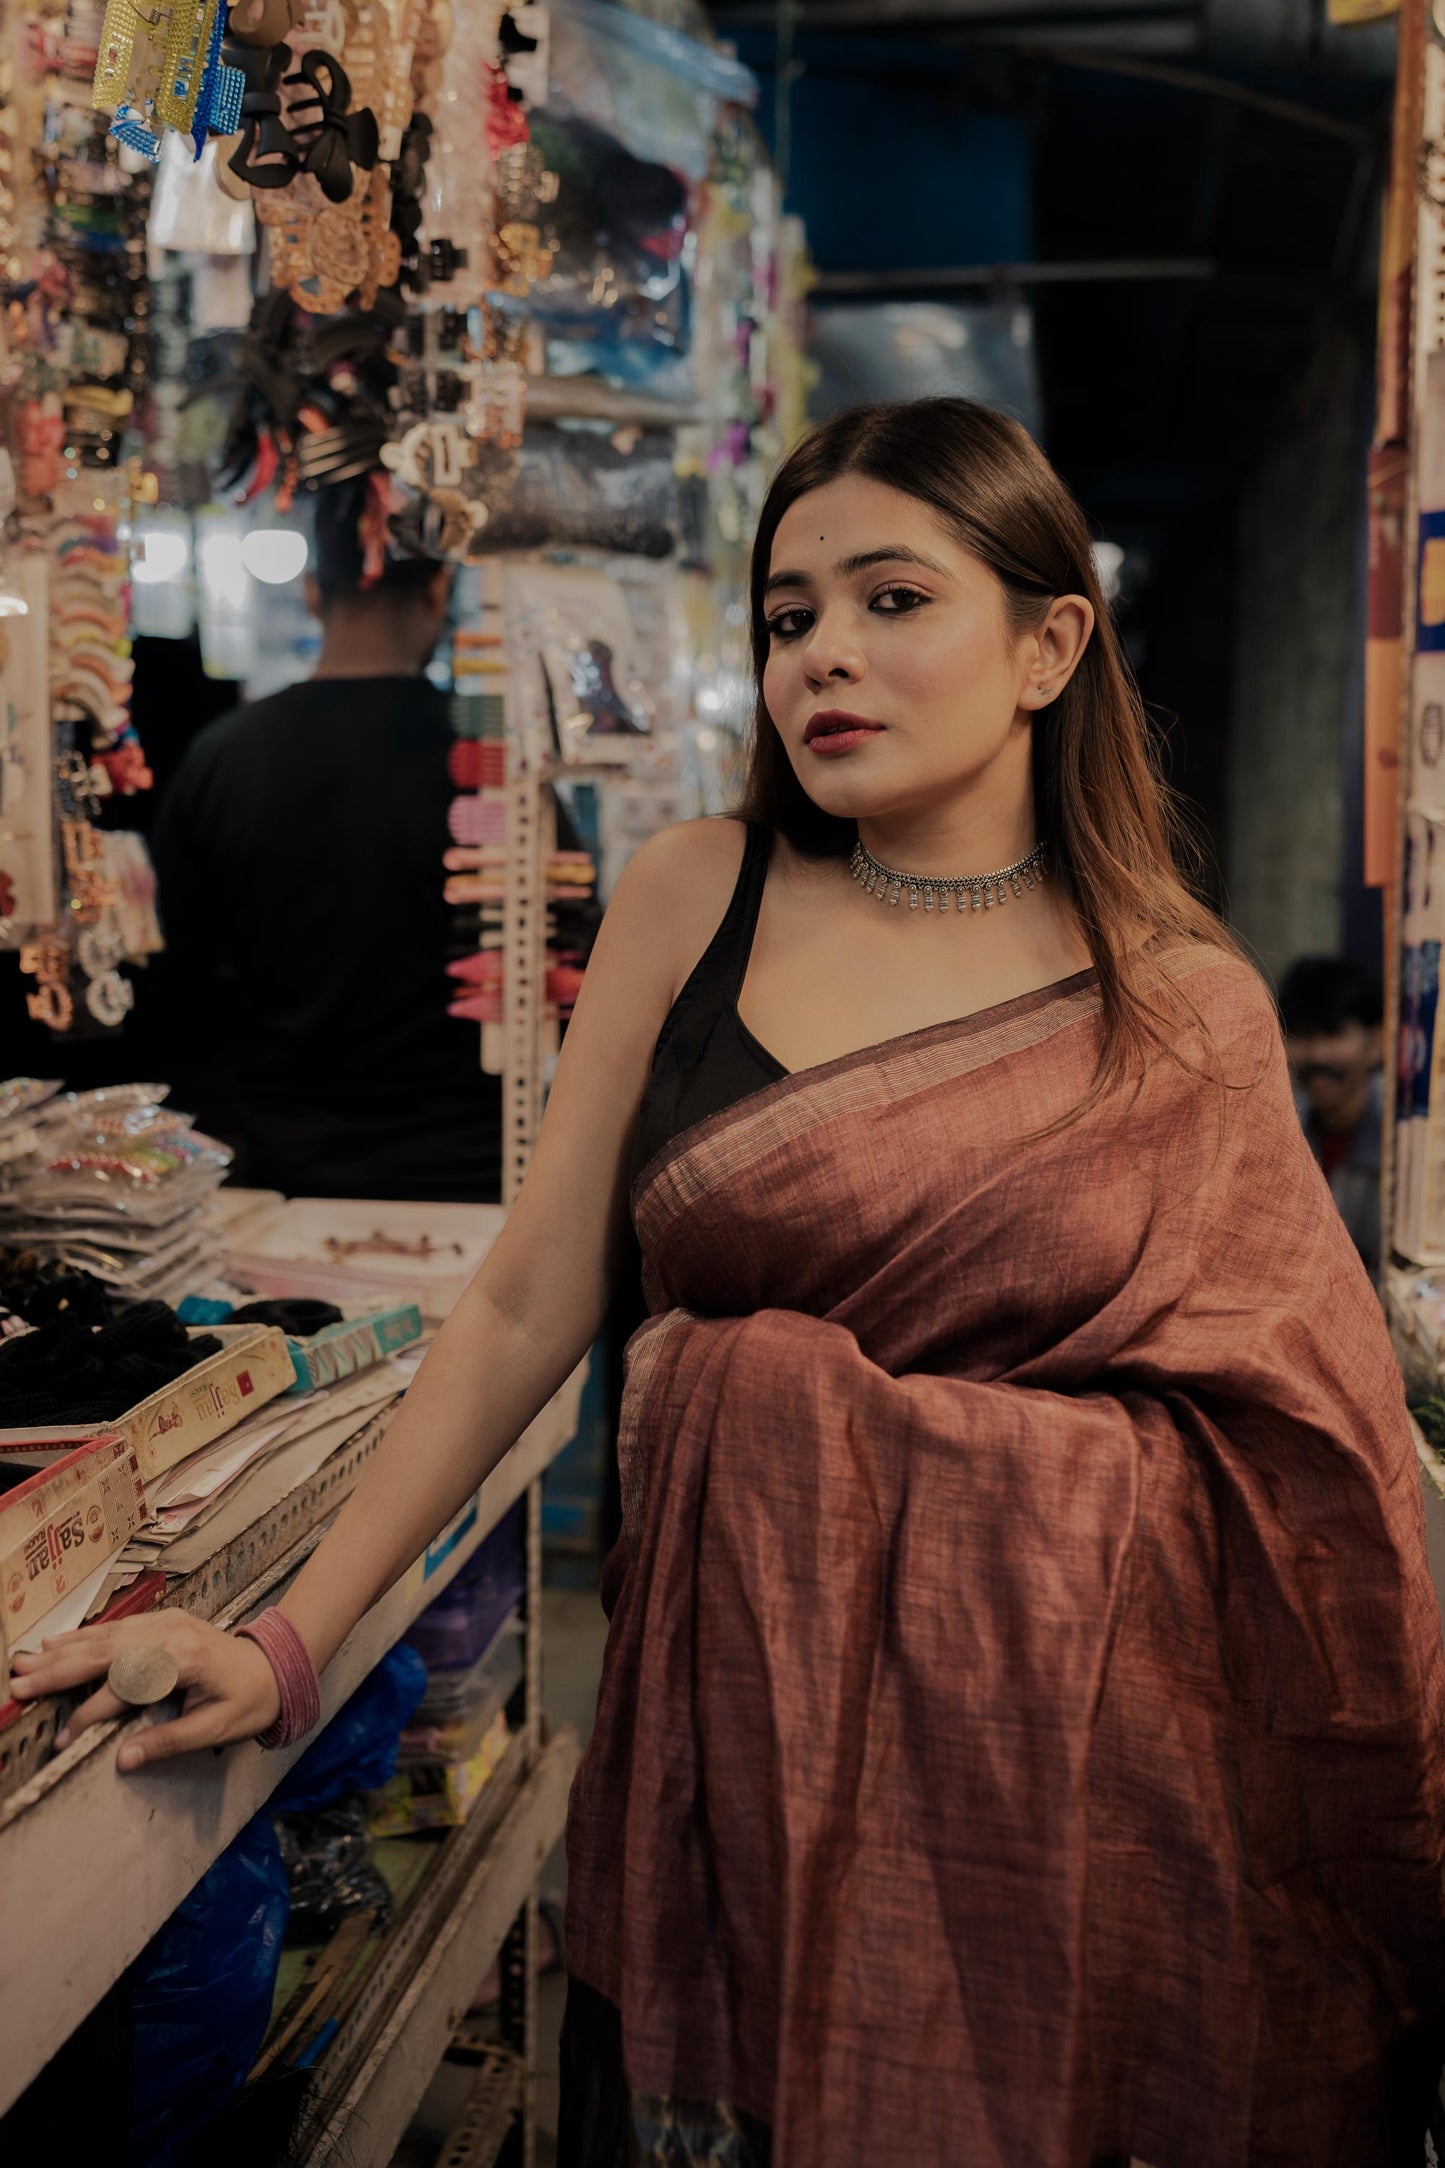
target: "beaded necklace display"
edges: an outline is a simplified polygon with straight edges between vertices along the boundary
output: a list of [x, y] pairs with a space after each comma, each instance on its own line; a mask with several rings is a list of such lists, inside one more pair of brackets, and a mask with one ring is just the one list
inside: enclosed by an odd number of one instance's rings
[[951, 898], [959, 915], [965, 913], [965, 897], [972, 911], [987, 910], [1006, 901], [1010, 892], [1017, 898], [1043, 880], [1045, 847], [1042, 841], [1022, 860], [985, 876], [927, 877], [904, 872], [881, 863], [860, 840], [855, 845], [849, 864], [853, 878], [865, 891], [891, 906], [898, 906], [906, 896], [910, 910], [947, 912]]

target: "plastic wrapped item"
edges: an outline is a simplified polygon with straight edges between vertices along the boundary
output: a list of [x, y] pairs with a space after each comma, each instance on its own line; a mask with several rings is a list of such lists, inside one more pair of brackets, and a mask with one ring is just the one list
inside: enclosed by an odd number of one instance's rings
[[9, 1161], [0, 1152], [0, 1241], [32, 1249], [42, 1258], [87, 1271], [131, 1299], [172, 1301], [212, 1279], [223, 1248], [213, 1200], [233, 1155], [194, 1128], [189, 1117], [163, 1107], [167, 1086], [144, 1084], [62, 1096], [36, 1109], [30, 1148]]
[[147, 226], [147, 244], [152, 251], [169, 250], [204, 255], [249, 256], [255, 248], [255, 219], [251, 204], [223, 193], [216, 179], [217, 143], [206, 142], [197, 160], [178, 136], [171, 132], [163, 141]]
[[420, 1760], [403, 1764], [387, 1785], [369, 1797], [369, 1826], [374, 1837], [388, 1837], [459, 1826], [466, 1821], [506, 1753], [511, 1737], [505, 1713], [499, 1711], [471, 1759], [464, 1763]]
[[519, 659], [519, 666], [543, 668], [558, 753], [568, 764], [629, 763], [651, 740], [652, 704], [638, 671], [636, 634], [626, 597], [617, 581], [599, 571], [541, 565], [519, 565], [511, 571], [517, 608], [538, 628], [536, 658]]
[[441, 1595], [413, 1622], [406, 1645], [416, 1654], [434, 1684], [438, 1671], [467, 1671], [485, 1655], [506, 1619], [519, 1605], [526, 1590], [525, 1507], [520, 1501], [495, 1527]]
[[359, 1793], [317, 1813], [276, 1816], [276, 1828], [290, 1893], [290, 1942], [327, 1941], [346, 1917], [361, 1911], [372, 1913], [376, 1927], [386, 1927], [391, 1917], [391, 1893], [372, 1856], [365, 1797]]
[[21, 1116], [31, 1114], [39, 1107], [52, 1100], [62, 1089], [61, 1082], [21, 1077], [0, 1082], [0, 1124], [7, 1124]]
[[243, 1829], [131, 1967], [126, 1979], [134, 2020], [134, 2101], [129, 2160], [132, 2168], [187, 2168], [199, 2144], [237, 2098], [269, 2024], [290, 1900], [279, 1845], [268, 1815], [261, 1813]]
[[426, 1665], [415, 1649], [402, 1641], [386, 1655], [288, 1773], [272, 1797], [271, 1811], [289, 1815], [316, 1814], [359, 1791], [383, 1786], [395, 1769], [401, 1733], [419, 1704], [426, 1686]]
[[233, 1158], [229, 1149], [193, 1129], [187, 1121], [153, 1104], [94, 1111], [79, 1109], [74, 1126], [54, 1136], [43, 1130], [43, 1164], [20, 1184], [12, 1200], [18, 1211], [93, 1211], [97, 1205], [145, 1224], [161, 1224], [218, 1186]]
[[650, 19], [598, 0], [567, 0], [550, 11], [550, 80], [546, 105], [529, 116], [533, 141], [558, 185], [547, 219], [548, 244], [556, 249], [549, 270], [527, 297], [527, 309], [550, 333], [547, 365], [558, 372], [594, 371], [667, 397], [687, 393], [691, 306], [683, 257], [691, 221], [693, 191], [705, 180], [720, 106], [756, 103], [757, 81], [735, 59]]
[[671, 168], [696, 185], [707, 175], [710, 144], [720, 103], [755, 107], [759, 88], [752, 72], [730, 55], [631, 10], [599, 0], [555, 0], [550, 12], [550, 103], [576, 112], [624, 142], [635, 154]]
[[607, 430], [531, 426], [519, 450], [509, 453], [483, 448], [464, 479], [466, 493], [485, 501], [489, 517], [468, 543], [470, 557], [540, 548], [586, 548], [656, 559], [668, 558], [676, 547], [681, 512], [671, 436], [654, 430], [620, 438]]
[[400, 1767], [422, 1760], [461, 1764], [471, 1761], [499, 1712], [503, 1712], [524, 1676], [522, 1629], [515, 1617], [507, 1621], [477, 1664], [462, 1672], [432, 1672], [427, 1693], [402, 1737]]
[[686, 351], [688, 318], [681, 261], [690, 222], [687, 184], [669, 166], [640, 157], [610, 133], [577, 114], [552, 106], [532, 117], [532, 137], [549, 170], [557, 175], [557, 194], [549, 212], [549, 244], [556, 242], [550, 268], [526, 298], [528, 311], [550, 327], [607, 336], [615, 345], [640, 342]]

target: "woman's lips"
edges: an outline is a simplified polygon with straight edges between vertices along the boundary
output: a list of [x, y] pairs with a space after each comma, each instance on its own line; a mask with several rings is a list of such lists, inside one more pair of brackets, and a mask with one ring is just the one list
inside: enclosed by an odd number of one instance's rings
[[840, 755], [882, 734], [885, 726], [841, 711], [830, 711], [811, 717], [804, 734], [804, 745], [813, 753], [830, 757]]

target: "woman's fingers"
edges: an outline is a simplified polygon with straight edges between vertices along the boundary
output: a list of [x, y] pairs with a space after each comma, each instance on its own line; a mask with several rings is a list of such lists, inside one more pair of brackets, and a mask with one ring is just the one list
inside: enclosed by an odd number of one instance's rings
[[[118, 1768], [127, 1772], [157, 1759], [255, 1736], [276, 1719], [280, 1690], [263, 1651], [179, 1610], [164, 1610], [54, 1638], [18, 1669], [13, 1689], [22, 1700], [61, 1692], [105, 1677], [113, 1659], [124, 1650], [165, 1648], [176, 1660], [176, 1684], [184, 1693], [182, 1713], [169, 1723], [129, 1730], [118, 1751]], [[91, 1726], [127, 1714], [127, 1707], [106, 1684], [97, 1686], [58, 1734], [57, 1745], [63, 1748]]]
[[117, 1753], [117, 1767], [128, 1774], [149, 1763], [170, 1758], [208, 1746], [220, 1744], [226, 1733], [225, 1713], [220, 1704], [205, 1702], [195, 1709], [167, 1723], [140, 1731], [124, 1740]]
[[115, 1652], [118, 1628], [96, 1627], [43, 1644], [41, 1650], [30, 1655], [18, 1654], [12, 1659], [12, 1691], [21, 1701], [63, 1691], [105, 1674]]
[[96, 1724], [109, 1721], [126, 1713], [127, 1705], [122, 1703], [107, 1687], [89, 1697], [70, 1717], [65, 1725], [56, 1735], [55, 1745], [58, 1750], [65, 1748], [84, 1731]]

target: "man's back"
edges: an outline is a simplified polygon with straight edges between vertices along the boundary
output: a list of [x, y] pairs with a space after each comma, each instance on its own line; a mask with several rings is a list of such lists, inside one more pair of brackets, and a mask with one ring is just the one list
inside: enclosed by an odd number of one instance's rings
[[161, 808], [155, 847], [172, 982], [231, 1001], [247, 1180], [297, 1193], [471, 1198], [495, 1196], [499, 1161], [499, 1087], [480, 1072], [476, 1029], [446, 1016], [450, 913], [441, 896], [447, 831], [449, 733], [444, 699], [424, 677], [316, 678], [227, 716], [201, 733]]

